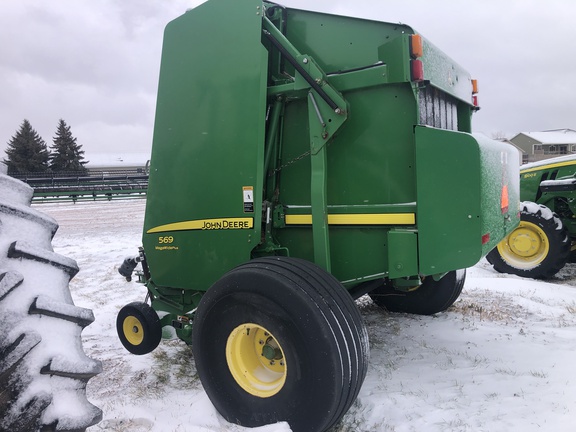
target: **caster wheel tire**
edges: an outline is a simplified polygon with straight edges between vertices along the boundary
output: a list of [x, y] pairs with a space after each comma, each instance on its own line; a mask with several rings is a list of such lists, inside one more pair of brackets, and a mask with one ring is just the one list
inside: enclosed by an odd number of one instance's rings
[[123, 307], [118, 313], [116, 325], [119, 338], [124, 347], [132, 354], [141, 355], [149, 353], [155, 349], [159, 344], [162, 336], [162, 330], [159, 318], [157, 314], [147, 303], [141, 302], [133, 302]]

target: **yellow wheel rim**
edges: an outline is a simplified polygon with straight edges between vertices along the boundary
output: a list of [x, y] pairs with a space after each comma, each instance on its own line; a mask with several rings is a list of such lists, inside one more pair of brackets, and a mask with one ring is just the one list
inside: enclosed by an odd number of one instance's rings
[[275, 337], [262, 326], [251, 323], [246, 323], [235, 328], [228, 337], [226, 347], [226, 360], [230, 371], [236, 382], [247, 392], [252, 395], [263, 398], [271, 397], [279, 392], [284, 386], [286, 379], [287, 367], [283, 350]]
[[139, 345], [143, 342], [144, 336], [144, 332], [142, 324], [140, 320], [133, 316], [129, 316], [124, 319], [123, 324], [123, 333], [126, 339], [130, 344], [135, 346]]
[[530, 269], [540, 264], [548, 255], [550, 246], [546, 233], [538, 226], [530, 222], [521, 221], [519, 227], [514, 230], [506, 239], [498, 244], [498, 251], [503, 259], [510, 265], [516, 268], [523, 269]]

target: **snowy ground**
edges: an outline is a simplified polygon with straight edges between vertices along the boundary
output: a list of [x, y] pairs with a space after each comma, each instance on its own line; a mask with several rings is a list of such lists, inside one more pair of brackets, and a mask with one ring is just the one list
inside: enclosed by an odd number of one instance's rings
[[[368, 374], [358, 399], [336, 431], [557, 431], [574, 431], [576, 427], [576, 266], [571, 263], [551, 284], [496, 274], [484, 260], [469, 271], [462, 297], [447, 312], [430, 317], [390, 314], [378, 309], [366, 298], [360, 299], [360, 306], [370, 334], [371, 358]], [[191, 349], [180, 341], [163, 341], [158, 349], [145, 356], [133, 356], [122, 347], [116, 336], [115, 321], [117, 311], [126, 303], [144, 299], [145, 291], [141, 285], [124, 281], [116, 271], [124, 257], [135, 254], [139, 246], [145, 201], [136, 200], [92, 203], [34, 205], [59, 220], [60, 228], [54, 240], [55, 251], [77, 260], [81, 270], [70, 284], [76, 305], [93, 309], [97, 320], [83, 331], [85, 349], [90, 356], [103, 362], [104, 372], [88, 382], [88, 398], [104, 411], [104, 420], [88, 431], [166, 432], [243, 431], [248, 429], [229, 424], [219, 416], [209, 401], [198, 380]], [[285, 432], [291, 430], [286, 423], [254, 429], [259, 432]]]

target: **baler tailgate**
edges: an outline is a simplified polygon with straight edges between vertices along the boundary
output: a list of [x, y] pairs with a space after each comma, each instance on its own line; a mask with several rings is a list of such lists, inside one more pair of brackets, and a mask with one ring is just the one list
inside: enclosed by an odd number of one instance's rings
[[436, 274], [452, 270], [456, 266], [462, 268], [473, 266], [496, 245], [498, 241], [518, 224], [517, 205], [507, 208], [502, 207], [503, 192], [507, 191], [509, 203], [518, 203], [518, 180], [517, 150], [511, 146], [490, 140], [482, 136], [427, 127], [416, 127], [416, 138], [417, 192], [420, 272], [424, 274]]

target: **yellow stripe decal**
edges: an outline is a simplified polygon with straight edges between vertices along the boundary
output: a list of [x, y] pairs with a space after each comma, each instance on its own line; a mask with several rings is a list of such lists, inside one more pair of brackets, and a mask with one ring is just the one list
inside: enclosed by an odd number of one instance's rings
[[567, 162], [562, 162], [545, 165], [541, 165], [533, 168], [528, 168], [524, 170], [520, 170], [520, 174], [523, 174], [531, 172], [561, 167], [565, 166], [576, 165], [576, 161], [565, 161]]
[[152, 228], [147, 231], [147, 234], [175, 231], [200, 230], [228, 230], [249, 229], [253, 228], [253, 218], [215, 218], [213, 219], [207, 219], [187, 221], [168, 224]]
[[[331, 225], [411, 225], [415, 224], [415, 213], [390, 213], [388, 214], [332, 214], [328, 215], [328, 223]], [[312, 216], [309, 214], [305, 214], [301, 215], [286, 215], [285, 220], [287, 225], [308, 225], [312, 224]]]

